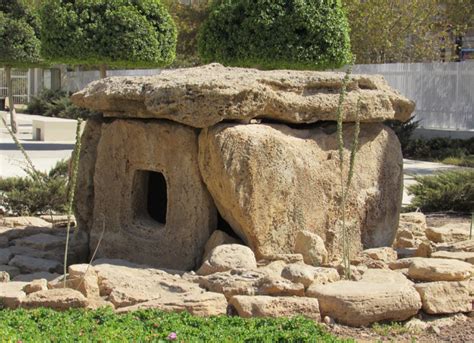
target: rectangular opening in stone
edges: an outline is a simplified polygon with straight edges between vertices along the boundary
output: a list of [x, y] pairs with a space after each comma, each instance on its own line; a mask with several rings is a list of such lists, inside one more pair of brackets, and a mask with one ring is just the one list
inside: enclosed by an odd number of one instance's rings
[[139, 170], [135, 172], [134, 181], [133, 194], [132, 198], [133, 202], [132, 206], [135, 218], [138, 219], [150, 218], [159, 223], [166, 224], [167, 210], [167, 203], [168, 199], [167, 194], [167, 185], [165, 177], [161, 172], [154, 171]]

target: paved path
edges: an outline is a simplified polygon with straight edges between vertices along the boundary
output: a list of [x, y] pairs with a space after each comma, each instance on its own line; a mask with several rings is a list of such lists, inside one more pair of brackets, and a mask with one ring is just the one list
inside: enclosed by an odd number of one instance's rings
[[[22, 114], [18, 114], [19, 134], [18, 136], [31, 158], [36, 168], [43, 171], [47, 171], [53, 167], [59, 160], [69, 158], [74, 146], [74, 137], [72, 137], [70, 142], [39, 142], [31, 140], [31, 116]], [[17, 176], [22, 176], [26, 175], [22, 168], [24, 165], [24, 159], [21, 153], [16, 147], [3, 124], [0, 124], [0, 177]], [[403, 205], [410, 204], [411, 196], [408, 195], [406, 187], [415, 183], [413, 175], [431, 175], [437, 172], [455, 169], [459, 169], [459, 167], [437, 163], [411, 160], [404, 160], [404, 186]], [[7, 114], [0, 112], [0, 115]]]

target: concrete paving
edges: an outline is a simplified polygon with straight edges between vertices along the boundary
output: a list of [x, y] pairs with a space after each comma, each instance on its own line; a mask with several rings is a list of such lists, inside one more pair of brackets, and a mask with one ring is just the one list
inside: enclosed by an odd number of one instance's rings
[[[70, 141], [62, 142], [40, 142], [32, 140], [32, 128], [31, 123], [33, 116], [22, 114], [18, 114], [18, 118], [19, 132], [18, 137], [38, 170], [47, 171], [53, 167], [59, 160], [70, 158], [74, 145], [74, 136]], [[22, 168], [25, 166], [24, 158], [14, 143], [2, 122], [0, 125], [0, 177], [21, 176], [27, 175]], [[404, 185], [403, 204], [408, 205], [413, 197], [408, 195], [406, 187], [415, 183], [413, 175], [432, 175], [438, 172], [456, 169], [460, 169], [459, 167], [437, 163], [404, 159]], [[6, 112], [0, 112], [0, 115], [6, 115]]]

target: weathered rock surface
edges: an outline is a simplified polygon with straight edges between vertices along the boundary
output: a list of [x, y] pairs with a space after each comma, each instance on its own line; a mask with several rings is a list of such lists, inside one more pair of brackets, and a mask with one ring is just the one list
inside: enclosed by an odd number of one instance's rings
[[[81, 91], [73, 95], [72, 100], [76, 105], [103, 112], [105, 117], [140, 118], [163, 118], [199, 128], [209, 127], [223, 120], [249, 120], [253, 118], [267, 118], [292, 123], [311, 123], [323, 120], [336, 120], [339, 91], [342, 85], [343, 73], [277, 70], [273, 71], [260, 71], [255, 69], [227, 68], [216, 63], [200, 67], [172, 70], [164, 70], [158, 75], [150, 77], [121, 77], [109, 78], [94, 82]], [[385, 80], [379, 76], [353, 75], [349, 83], [344, 105], [345, 121], [354, 121], [357, 110], [362, 122], [378, 122], [390, 119], [407, 121], [414, 109], [414, 103], [405, 98], [388, 86]], [[359, 99], [365, 105], [360, 109], [356, 109]]]
[[203, 259], [204, 260], [206, 259], [212, 250], [218, 246], [226, 244], [243, 244], [241, 243], [243, 242], [236, 238], [232, 237], [223, 231], [219, 230], [215, 230], [212, 234], [206, 243], [204, 250]]
[[38, 217], [30, 217], [24, 216], [22, 217], [5, 217], [1, 219], [0, 220], [0, 226], [9, 227], [7, 228], [26, 227], [47, 227], [51, 228], [52, 227], [51, 223], [48, 222]]
[[379, 269], [368, 269], [361, 277], [360, 281], [379, 283], [385, 283], [404, 284], [413, 285], [413, 282], [409, 281], [406, 276], [398, 271], [385, 270]]
[[389, 266], [389, 268], [393, 270], [404, 269], [409, 268], [413, 262], [418, 261], [422, 261], [425, 259], [421, 257], [410, 257], [408, 258], [403, 258], [390, 263]]
[[[82, 293], [86, 298], [91, 299], [99, 299], [100, 295], [99, 284], [99, 279], [94, 267], [90, 267], [86, 264], [78, 264], [76, 265], [72, 265], [68, 267], [68, 274], [66, 280], [66, 287], [76, 290]], [[64, 279], [62, 275], [48, 283], [48, 287], [51, 289], [56, 288], [64, 288]]]
[[301, 297], [281, 297], [259, 296], [235, 296], [230, 299], [229, 303], [235, 308], [239, 316], [246, 318], [259, 317], [291, 317], [301, 315], [316, 321], [320, 321], [320, 316], [318, 303], [317, 299]]
[[246, 269], [251, 270], [257, 268], [257, 263], [253, 251], [247, 246], [236, 244], [227, 244], [218, 246], [212, 250], [207, 258], [197, 272], [200, 275], [209, 275], [217, 272], [221, 272], [233, 269]]
[[447, 282], [443, 281], [441, 282], [420, 283], [415, 285], [415, 287], [421, 297], [423, 305], [423, 309], [426, 313], [433, 314], [441, 314], [463, 312], [468, 312], [472, 310], [472, 300], [470, 296], [467, 282]]
[[312, 232], [303, 230], [296, 233], [294, 252], [297, 253], [301, 253], [306, 264], [314, 266], [318, 266], [323, 265], [328, 263], [328, 253], [324, 242], [322, 238], [316, 234]]
[[48, 289], [48, 284], [46, 279], [36, 279], [38, 280], [34, 280], [27, 284], [23, 289], [23, 290], [26, 294], [30, 294], [36, 292], [46, 290]]
[[362, 255], [370, 258], [374, 260], [381, 261], [388, 263], [392, 262], [397, 260], [397, 252], [393, 249], [389, 247], [380, 247], [382, 248], [377, 248], [367, 249], [362, 252]]
[[314, 283], [317, 284], [325, 284], [330, 282], [334, 282], [340, 280], [339, 274], [337, 270], [333, 268], [315, 267], [308, 265], [295, 263], [287, 265], [281, 272], [281, 276], [292, 281], [296, 283], [300, 283], [307, 287]]
[[432, 254], [433, 259], [434, 258], [453, 259], [462, 261], [474, 264], [474, 252], [459, 252], [441, 251], [437, 251]]
[[442, 251], [449, 251], [458, 252], [462, 251], [467, 252], [474, 252], [474, 239], [470, 240], [468, 240], [451, 243], [446, 243], [437, 245], [437, 250]]
[[[122, 258], [135, 262], [160, 267], [185, 270], [189, 270], [195, 267], [201, 259], [205, 244], [217, 224], [217, 214], [211, 198], [202, 180], [198, 167], [198, 137], [194, 129], [178, 124], [163, 121], [157, 122], [116, 121], [103, 125], [95, 165], [94, 186], [94, 211], [90, 242], [91, 251], [95, 248], [105, 226], [107, 238], [102, 241], [97, 257]], [[78, 209], [90, 205], [78, 204]], [[78, 218], [85, 216], [85, 214], [78, 214]]]
[[343, 281], [323, 285], [311, 286], [307, 291], [307, 296], [314, 297], [318, 299], [322, 316], [329, 316], [339, 322], [351, 326], [365, 326], [375, 322], [388, 320], [395, 321], [405, 320], [416, 314], [422, 306], [419, 294], [412, 286], [405, 283], [398, 284], [389, 282]]
[[[249, 245], [259, 258], [269, 255], [294, 252], [295, 238], [298, 231], [305, 230], [318, 234], [325, 242], [330, 258], [340, 255], [342, 233], [338, 220], [339, 190], [337, 139], [334, 128], [292, 129], [283, 125], [245, 125], [221, 124], [201, 132], [199, 162], [204, 180], [221, 214], [239, 236]], [[364, 157], [363, 163], [355, 163], [352, 191], [347, 202], [348, 223], [351, 246], [351, 252], [356, 253], [365, 248], [391, 245], [395, 236], [402, 193], [402, 157], [398, 140], [391, 130], [380, 124], [370, 124], [361, 126], [359, 155]], [[353, 126], [345, 125], [344, 135], [348, 148], [353, 132]]]
[[442, 243], [451, 242], [464, 241], [469, 239], [469, 225], [465, 225], [457, 223], [453, 223], [451, 224], [447, 224], [443, 226], [439, 227], [431, 227], [426, 229], [425, 233], [428, 239], [436, 243]]
[[58, 261], [51, 260], [39, 258], [23, 255], [16, 255], [10, 260], [9, 265], [19, 268], [22, 273], [45, 272], [61, 272], [62, 266]]
[[57, 289], [51, 289], [35, 292], [30, 294], [23, 299], [21, 303], [21, 307], [29, 309], [43, 307], [51, 308], [57, 310], [66, 310], [72, 308], [85, 308], [88, 304], [87, 299], [79, 292], [75, 290], [67, 288], [59, 288]]
[[420, 212], [412, 212], [408, 213], [404, 213], [400, 214], [399, 222], [399, 226], [394, 244], [392, 245], [398, 249], [408, 249], [412, 248], [416, 249], [423, 240], [426, 239], [425, 232], [427, 227], [426, 218], [424, 214]]
[[3, 271], [0, 271], [0, 283], [2, 283], [9, 282], [10, 280], [10, 276], [7, 272]]
[[19, 282], [11, 281], [13, 282], [2, 283], [0, 287], [0, 306], [3, 306], [7, 308], [17, 308], [24, 299], [26, 295], [22, 288], [28, 284], [24, 282]]
[[411, 263], [408, 270], [408, 274], [411, 279], [419, 281], [460, 281], [468, 279], [473, 275], [474, 269], [472, 265], [468, 263], [456, 260], [433, 258], [420, 258]]

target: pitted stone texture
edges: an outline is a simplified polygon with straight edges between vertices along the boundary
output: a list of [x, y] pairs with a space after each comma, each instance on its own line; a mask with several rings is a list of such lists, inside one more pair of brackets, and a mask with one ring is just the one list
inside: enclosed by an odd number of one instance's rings
[[[109, 78], [94, 82], [81, 91], [73, 95], [72, 100], [76, 105], [103, 112], [105, 117], [138, 118], [163, 118], [199, 128], [209, 127], [223, 120], [249, 120], [253, 118], [265, 118], [292, 123], [311, 123], [323, 120], [335, 120], [340, 90], [344, 74], [323, 72], [277, 70], [273, 71], [260, 71], [255, 69], [227, 68], [216, 63], [200, 67], [171, 70], [163, 70], [159, 75], [150, 77], [123, 77]], [[410, 101], [391, 88], [381, 76], [353, 75], [350, 80], [343, 108], [346, 121], [354, 121], [358, 110], [361, 122], [378, 122], [390, 119], [407, 121], [414, 109], [414, 103]], [[364, 106], [359, 110], [357, 106], [359, 99]]]
[[447, 224], [441, 227], [435, 227], [427, 228], [425, 232], [428, 239], [436, 243], [446, 243], [453, 242], [464, 241], [469, 239], [469, 224], [457, 223], [450, 223], [452, 224]]
[[468, 281], [460, 282], [449, 282], [443, 281], [439, 282], [421, 283], [414, 285], [421, 297], [423, 305], [423, 309], [426, 313], [433, 314], [444, 314], [462, 312], [468, 312], [472, 310], [472, 300], [469, 293]]
[[456, 260], [436, 258], [420, 258], [411, 263], [408, 270], [408, 274], [411, 279], [419, 281], [461, 281], [469, 279], [474, 273], [474, 266], [468, 263]]
[[314, 297], [318, 299], [322, 316], [329, 316], [339, 322], [351, 326], [365, 326], [378, 321], [400, 321], [405, 320], [416, 314], [422, 306], [419, 294], [412, 286], [406, 283], [402, 283], [398, 284], [389, 282], [349, 281], [338, 281], [338, 282], [310, 287], [307, 291], [307, 296]]
[[[101, 242], [98, 253], [98, 257], [121, 258], [134, 262], [159, 267], [186, 270], [194, 268], [201, 258], [205, 244], [211, 233], [216, 228], [217, 218], [216, 211], [211, 198], [201, 178], [198, 166], [198, 143], [197, 134], [194, 129], [170, 122], [144, 122], [117, 120], [109, 124], [103, 124], [101, 137], [97, 152], [94, 181], [94, 216], [90, 244], [91, 250], [95, 249], [99, 238], [105, 226], [106, 239]], [[160, 172], [164, 176], [167, 186], [167, 200], [166, 225], [151, 218], [147, 210], [148, 175], [146, 171]]]
[[383, 247], [379, 248], [375, 248], [367, 249], [362, 252], [362, 255], [370, 258], [377, 261], [382, 261], [388, 263], [393, 262], [397, 260], [397, 252], [393, 249], [389, 247]]
[[[199, 163], [203, 178], [222, 216], [239, 236], [252, 248], [258, 259], [274, 254], [294, 253], [296, 232], [305, 230], [315, 233], [323, 239], [331, 259], [341, 257], [342, 232], [339, 220], [339, 201], [340, 185], [337, 136], [334, 128], [292, 129], [284, 125], [248, 125], [220, 124], [213, 128], [201, 131]], [[361, 127], [358, 155], [361, 161], [356, 160], [351, 190], [347, 202], [347, 217], [352, 219], [347, 224], [351, 246], [350, 251], [355, 254], [365, 248], [391, 245], [396, 233], [402, 193], [402, 157], [399, 143], [393, 131], [380, 124], [368, 124]], [[346, 148], [350, 147], [354, 129], [353, 125], [346, 125], [344, 131]]]
[[85, 308], [88, 304], [87, 299], [79, 292], [75, 290], [67, 288], [60, 288], [56, 289], [51, 289], [35, 292], [30, 294], [20, 303], [23, 308], [29, 309], [41, 307], [51, 308], [57, 310], [67, 310], [73, 308]]
[[75, 195], [74, 208], [75, 216], [79, 230], [90, 232], [92, 228], [92, 224], [94, 204], [94, 179], [95, 167], [97, 156], [97, 149], [101, 135], [102, 124], [100, 120], [94, 119], [88, 119], [81, 138], [81, 147], [78, 171], [77, 174], [77, 183]]
[[200, 275], [209, 275], [217, 272], [221, 272], [233, 269], [246, 269], [251, 270], [257, 268], [257, 263], [254, 254], [251, 249], [246, 246], [235, 244], [227, 244], [218, 246], [212, 250], [207, 258], [197, 272]]
[[296, 233], [294, 252], [303, 254], [304, 262], [307, 264], [314, 266], [318, 266], [323, 265], [328, 263], [328, 253], [323, 240], [320, 236], [314, 233], [309, 231], [303, 230]]
[[36, 292], [46, 290], [48, 289], [48, 284], [46, 279], [36, 279], [38, 280], [34, 280], [27, 284], [23, 289], [23, 290], [26, 294], [30, 294]]
[[259, 296], [235, 296], [230, 299], [229, 303], [235, 308], [240, 317], [246, 318], [261, 317], [271, 317], [276, 318], [283, 317], [304, 316], [319, 322], [321, 318], [319, 311], [318, 299], [301, 297], [281, 297]]
[[312, 284], [325, 284], [331, 282], [340, 281], [340, 276], [336, 269], [333, 268], [315, 267], [308, 265], [295, 263], [286, 266], [281, 272], [281, 276], [292, 281], [296, 283], [302, 283], [306, 288]]

